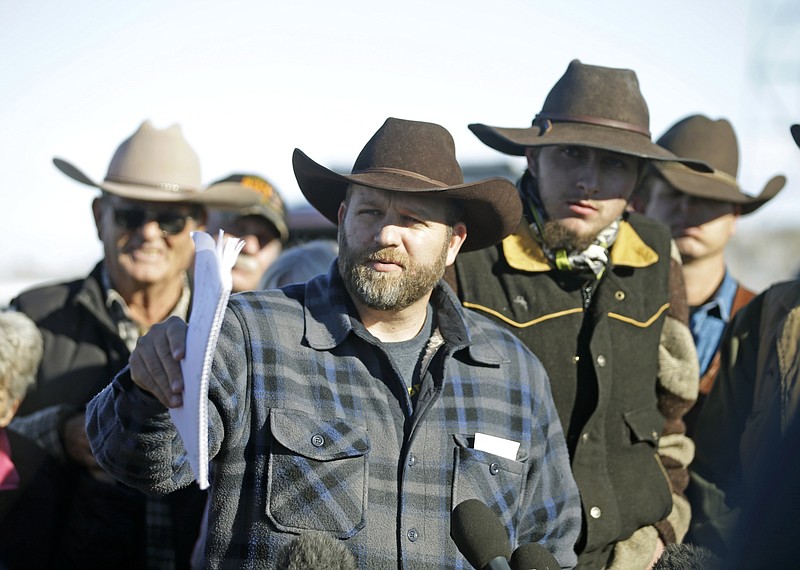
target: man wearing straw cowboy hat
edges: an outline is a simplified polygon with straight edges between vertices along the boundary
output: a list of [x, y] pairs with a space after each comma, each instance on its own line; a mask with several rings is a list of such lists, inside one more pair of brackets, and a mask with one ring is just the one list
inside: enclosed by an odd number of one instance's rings
[[[280, 289], [238, 294], [229, 301], [215, 354], [209, 391], [210, 453], [213, 474], [205, 551], [207, 567], [273, 568], [282, 563], [296, 536], [319, 531], [344, 542], [361, 568], [465, 568], [467, 563], [449, 536], [451, 510], [465, 499], [480, 499], [493, 509], [506, 528], [512, 544], [542, 540], [565, 568], [575, 564], [573, 548], [581, 524], [577, 489], [571, 476], [563, 437], [541, 364], [515, 337], [481, 316], [463, 309], [441, 277], [460, 251], [479, 249], [497, 242], [515, 228], [522, 213], [514, 185], [498, 177], [465, 184], [450, 134], [439, 125], [389, 118], [366, 144], [349, 175], [334, 173], [295, 149], [293, 163], [299, 185], [308, 202], [339, 227], [340, 256], [327, 275]], [[180, 404], [180, 369], [186, 326], [178, 319], [151, 328], [131, 357], [130, 366], [88, 405], [89, 439], [101, 465], [124, 482], [152, 491], [169, 492], [192, 483], [184, 450], [172, 446], [176, 430], [165, 420], [168, 408]]]
[[688, 435], [692, 435], [694, 422], [719, 370], [719, 346], [726, 324], [737, 311], [754, 297], [754, 293], [743, 286], [727, 271], [724, 258], [725, 247], [735, 232], [738, 216], [752, 213], [775, 196], [784, 186], [786, 177], [778, 176], [771, 178], [757, 198], [743, 193], [736, 180], [739, 158], [736, 136], [731, 124], [725, 119], [712, 120], [702, 115], [692, 115], [677, 122], [658, 140], [658, 144], [678, 155], [702, 160], [715, 169], [710, 173], [698, 172], [677, 163], [656, 164], [644, 184], [646, 199], [643, 213], [669, 226], [681, 256], [690, 314], [690, 326], [699, 357], [700, 383], [698, 401], [685, 418]]
[[[60, 159], [53, 159], [57, 167], [71, 178], [102, 191], [92, 205], [98, 235], [103, 244], [104, 257], [86, 279], [39, 288], [20, 294], [11, 304], [35, 320], [44, 337], [45, 351], [35, 387], [27, 396], [12, 427], [37, 441], [47, 452], [63, 461], [63, 471], [56, 475], [66, 511], [56, 515], [56, 542], [45, 546], [60, 563], [82, 567], [128, 568], [172, 568], [187, 560], [196, 531], [196, 520], [184, 503], [203, 503], [190, 493], [159, 501], [115, 483], [97, 464], [89, 447], [84, 425], [85, 404], [125, 366], [138, 338], [154, 324], [172, 315], [185, 320], [191, 302], [187, 272], [195, 253], [190, 233], [204, 224], [206, 205], [247, 205], [258, 201], [256, 192], [207, 192], [201, 186], [199, 160], [177, 125], [159, 131], [146, 121], [115, 152], [103, 182], [95, 182], [72, 164]], [[41, 549], [41, 536], [31, 537]]]
[[518, 185], [526, 215], [517, 230], [499, 245], [460, 256], [455, 263], [458, 293], [464, 304], [509, 327], [544, 362], [554, 398], [567, 439], [572, 468], [581, 493], [584, 518], [583, 535], [576, 546], [580, 568], [647, 568], [665, 544], [680, 539], [688, 526], [689, 506], [682, 494], [692, 447], [683, 434], [682, 416], [697, 396], [696, 359], [684, 313], [671, 299], [683, 291], [671, 282], [681, 274], [677, 262], [671, 263], [669, 234], [663, 225], [626, 212], [626, 204], [649, 161], [675, 161], [678, 157], [650, 141], [648, 110], [633, 71], [586, 65], [575, 59], [551, 91], [529, 128], [498, 128], [476, 123], [469, 127], [486, 145], [505, 153], [527, 157], [528, 167]]

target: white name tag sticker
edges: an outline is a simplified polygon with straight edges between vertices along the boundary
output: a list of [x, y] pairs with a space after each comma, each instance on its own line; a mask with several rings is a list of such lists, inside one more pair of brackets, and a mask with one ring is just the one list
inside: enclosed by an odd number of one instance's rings
[[516, 458], [520, 443], [518, 442], [482, 433], [476, 432], [474, 439], [474, 449], [490, 453], [512, 460], [516, 460]]

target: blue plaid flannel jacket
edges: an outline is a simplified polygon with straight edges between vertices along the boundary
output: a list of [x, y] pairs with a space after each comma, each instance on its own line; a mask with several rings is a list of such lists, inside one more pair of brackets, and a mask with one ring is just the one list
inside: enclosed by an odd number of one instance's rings
[[[531, 541], [542, 542], [566, 569], [577, 563], [573, 548], [581, 527], [580, 504], [561, 427], [541, 362], [510, 333], [462, 306], [444, 282], [435, 288], [432, 299], [441, 344], [427, 367], [417, 401], [413, 405], [403, 381], [385, 351], [361, 325], [334, 263], [329, 274], [279, 290], [232, 295], [217, 345], [209, 391], [209, 439], [212, 462], [212, 487], [205, 555], [209, 567], [276, 568], [294, 537], [307, 531], [324, 531], [344, 540], [362, 568], [471, 568], [449, 536], [450, 511], [464, 499], [479, 498], [496, 512], [508, 531], [512, 547]], [[94, 452], [101, 465], [126, 484], [151, 492], [168, 493], [194, 482], [184, 447], [163, 406], [133, 384], [125, 370], [88, 405], [87, 428]], [[478, 432], [521, 443], [515, 460], [474, 449], [473, 438]]]

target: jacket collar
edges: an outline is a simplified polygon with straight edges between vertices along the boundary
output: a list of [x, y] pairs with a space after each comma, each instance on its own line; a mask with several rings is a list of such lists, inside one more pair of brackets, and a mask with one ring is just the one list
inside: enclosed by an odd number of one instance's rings
[[[329, 351], [344, 342], [350, 333], [354, 332], [353, 320], [359, 319], [356, 309], [345, 288], [336, 263], [333, 262], [327, 274], [318, 276], [305, 284], [305, 338], [311, 348], [322, 351]], [[467, 348], [472, 359], [481, 363], [492, 365], [507, 361], [482, 335], [473, 338], [468, 327], [464, 309], [449, 286], [443, 280], [433, 290], [431, 302], [435, 312], [437, 329], [447, 345], [456, 350]]]
[[[535, 238], [527, 221], [523, 219], [516, 231], [502, 241], [502, 248], [503, 254], [509, 266], [520, 271], [535, 272], [544, 272], [552, 270], [547, 258]], [[611, 249], [610, 254], [611, 266], [645, 267], [655, 264], [659, 258], [658, 254], [646, 244], [633, 227], [627, 220], [621, 220], [618, 235]]]

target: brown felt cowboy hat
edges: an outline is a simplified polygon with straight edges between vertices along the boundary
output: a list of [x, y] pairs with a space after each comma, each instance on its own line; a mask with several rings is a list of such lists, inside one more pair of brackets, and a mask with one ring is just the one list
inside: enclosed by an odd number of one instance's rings
[[209, 206], [244, 206], [257, 203], [261, 196], [245, 187], [235, 191], [221, 190], [207, 190], [202, 187], [199, 158], [184, 138], [179, 124], [163, 129], [155, 129], [149, 121], [144, 121], [134, 134], [120, 144], [112, 158], [104, 182], [97, 183], [72, 164], [60, 158], [53, 158], [54, 165], [65, 174], [79, 182], [128, 199], [145, 201], [194, 203]]
[[527, 148], [551, 145], [576, 145], [602, 149], [652, 160], [679, 160], [693, 167], [706, 171], [711, 170], [704, 164], [680, 158], [652, 142], [649, 127], [649, 111], [641, 92], [635, 71], [587, 65], [573, 59], [564, 74], [550, 91], [541, 110], [533, 120], [531, 127], [523, 128], [494, 127], [483, 124], [470, 124], [469, 128], [483, 143], [506, 154], [523, 156]]
[[709, 173], [695, 171], [676, 163], [669, 163], [654, 165], [657, 170], [672, 187], [686, 194], [696, 197], [731, 203], [739, 205], [741, 214], [751, 213], [777, 195], [786, 183], [786, 178], [778, 174], [769, 180], [758, 196], [753, 196], [743, 193], [736, 179], [739, 165], [739, 154], [737, 140], [733, 127], [726, 119], [712, 120], [704, 115], [691, 115], [681, 120], [674, 125], [658, 140], [658, 144], [678, 155], [693, 158], [704, 162], [715, 169]]
[[456, 159], [454, 142], [449, 132], [441, 126], [431, 123], [389, 118], [367, 143], [359, 155], [349, 175], [334, 172], [316, 163], [297, 148], [293, 155], [293, 167], [300, 189], [311, 205], [333, 223], [338, 223], [338, 209], [345, 196], [347, 188], [350, 184], [391, 191], [419, 193], [456, 200], [463, 209], [463, 220], [467, 227], [467, 237], [461, 251], [475, 250], [497, 243], [516, 229], [522, 214], [521, 203], [515, 187], [509, 180], [497, 177], [464, 184], [463, 173]]

